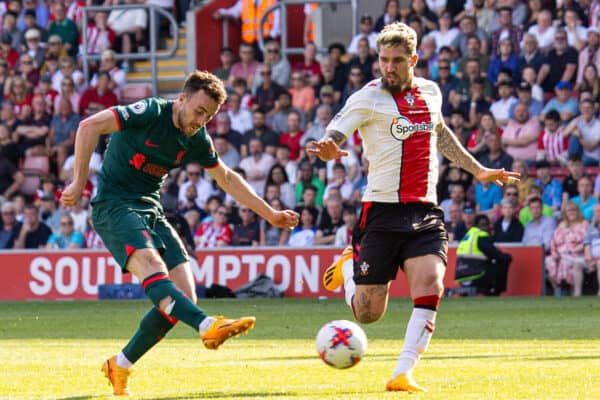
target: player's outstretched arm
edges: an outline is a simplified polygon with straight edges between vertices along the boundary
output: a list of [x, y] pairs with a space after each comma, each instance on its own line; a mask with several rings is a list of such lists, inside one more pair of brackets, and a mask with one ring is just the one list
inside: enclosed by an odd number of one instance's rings
[[333, 130], [329, 130], [321, 140], [317, 141], [311, 141], [307, 143], [307, 152], [317, 156], [325, 162], [345, 156], [350, 154], [346, 151], [339, 148], [346, 141], [346, 136], [341, 132]]
[[62, 204], [66, 207], [71, 207], [76, 205], [82, 193], [89, 175], [89, 162], [92, 154], [98, 143], [100, 135], [114, 132], [119, 130], [117, 118], [111, 109], [106, 109], [81, 121], [77, 130], [75, 140], [75, 148], [74, 175], [73, 182], [69, 184], [62, 194], [61, 199]]
[[248, 184], [241, 176], [219, 161], [219, 166], [207, 170], [213, 178], [223, 190], [230, 194], [237, 202], [250, 208], [260, 216], [266, 220], [272, 225], [281, 228], [292, 229], [298, 225], [299, 219], [299, 215], [295, 212], [291, 210], [278, 211], [274, 209], [255, 193], [253, 189]]
[[518, 181], [520, 175], [518, 172], [506, 171], [503, 169], [492, 169], [482, 166], [460, 143], [453, 132], [442, 122], [435, 127], [438, 134], [437, 148], [444, 156], [455, 163], [461, 168], [471, 173], [480, 181], [487, 181], [495, 183], [500, 186], [511, 181]]

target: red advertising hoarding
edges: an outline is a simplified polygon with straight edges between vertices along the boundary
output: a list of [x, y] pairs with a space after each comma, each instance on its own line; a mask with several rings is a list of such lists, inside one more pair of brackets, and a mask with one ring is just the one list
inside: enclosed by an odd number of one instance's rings
[[[0, 255], [0, 300], [97, 299], [99, 284], [134, 283], [138, 281], [130, 274], [122, 274], [112, 257], [107, 252], [89, 251], [2, 251]], [[339, 248], [238, 248], [197, 251], [198, 261], [192, 263], [192, 269], [196, 282], [208, 286], [215, 283], [227, 286], [235, 290], [264, 271], [273, 278], [279, 290], [285, 291], [285, 297], [342, 297], [342, 292], [332, 293], [325, 290], [321, 283], [322, 272], [341, 253]], [[543, 255], [541, 247], [504, 247], [514, 257], [510, 268], [506, 296], [536, 296], [542, 293], [542, 275]], [[401, 271], [397, 280], [392, 284], [391, 295], [395, 297], [405, 297], [410, 294]], [[454, 281], [455, 249], [451, 248], [449, 252], [449, 262], [444, 282], [446, 287], [457, 287]]]

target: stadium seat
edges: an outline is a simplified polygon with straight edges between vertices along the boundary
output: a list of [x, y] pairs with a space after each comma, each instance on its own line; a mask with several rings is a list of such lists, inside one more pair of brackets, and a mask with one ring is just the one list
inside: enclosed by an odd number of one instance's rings
[[46, 176], [49, 172], [49, 158], [46, 156], [29, 156], [25, 158], [21, 167], [21, 171], [24, 176], [24, 180], [20, 190], [24, 195], [33, 196], [39, 188], [41, 179], [41, 177]]
[[151, 89], [149, 85], [144, 83], [127, 83], [122, 90], [121, 95], [121, 104], [127, 104], [135, 102], [141, 99], [146, 98], [151, 96]]

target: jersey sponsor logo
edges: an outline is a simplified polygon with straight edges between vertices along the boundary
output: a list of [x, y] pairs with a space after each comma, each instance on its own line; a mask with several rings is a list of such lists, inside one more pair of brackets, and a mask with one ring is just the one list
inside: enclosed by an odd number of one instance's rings
[[143, 168], [142, 171], [150, 175], [157, 177], [162, 177], [168, 173], [167, 169], [155, 164], [151, 163], [146, 163]]
[[143, 101], [139, 101], [137, 102], [132, 104], [128, 106], [127, 106], [134, 114], [138, 114], [138, 115], [142, 114], [146, 111], [147, 107], [146, 103]]
[[144, 154], [140, 153], [136, 153], [129, 162], [129, 164], [133, 166], [137, 169], [140, 170], [142, 166], [146, 160], [146, 156]]
[[151, 143], [150, 140], [151, 139], [145, 139], [147, 140], [143, 143], [148, 147], [159, 147], [159, 145]]
[[390, 127], [390, 133], [395, 139], [400, 141], [405, 140], [412, 136], [415, 132], [426, 131], [433, 131], [433, 124], [431, 123], [419, 122], [421, 123], [413, 123], [404, 117], [400, 116], [400, 117], [393, 118]]

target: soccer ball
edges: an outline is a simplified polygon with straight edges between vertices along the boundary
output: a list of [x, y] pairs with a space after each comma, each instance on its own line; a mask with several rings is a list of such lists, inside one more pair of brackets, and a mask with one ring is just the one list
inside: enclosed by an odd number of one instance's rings
[[319, 331], [316, 338], [316, 343], [317, 351], [321, 359], [328, 365], [338, 369], [350, 368], [359, 362], [367, 350], [367, 339], [366, 335], [360, 326], [353, 322], [345, 320], [337, 320], [326, 323]]

